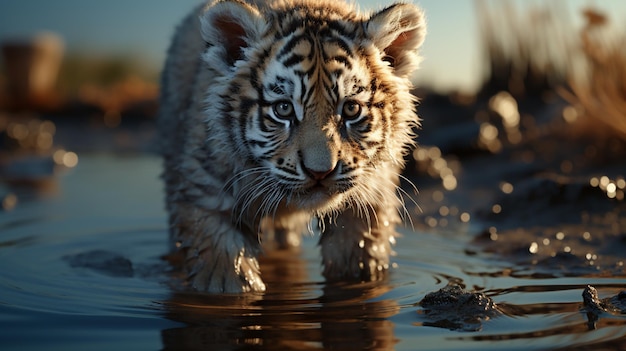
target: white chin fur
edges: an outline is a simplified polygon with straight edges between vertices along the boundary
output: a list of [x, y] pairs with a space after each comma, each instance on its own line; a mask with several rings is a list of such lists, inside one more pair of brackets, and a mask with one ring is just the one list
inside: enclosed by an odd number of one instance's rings
[[307, 210], [314, 213], [327, 213], [336, 210], [341, 207], [344, 199], [343, 194], [329, 194], [323, 191], [313, 191], [305, 196], [301, 196], [288, 202], [288, 206], [292, 206], [301, 209]]

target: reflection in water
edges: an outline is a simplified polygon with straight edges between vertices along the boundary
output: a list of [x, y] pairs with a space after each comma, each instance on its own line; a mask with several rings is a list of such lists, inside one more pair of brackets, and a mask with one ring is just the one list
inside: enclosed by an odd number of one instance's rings
[[174, 292], [169, 300], [164, 303], [167, 318], [185, 323], [184, 327], [162, 330], [163, 349], [241, 349], [247, 346], [261, 346], [265, 349], [286, 350], [360, 349], [392, 350], [397, 340], [394, 335], [393, 323], [387, 319], [399, 311], [397, 303], [390, 299], [376, 300], [391, 289], [385, 282], [348, 285], [325, 285], [321, 287], [321, 295], [311, 296], [314, 291], [319, 291], [317, 284], [308, 282], [306, 274], [306, 263], [296, 252], [277, 251], [262, 259], [261, 266], [269, 289], [263, 294], [229, 295], [214, 295], [192, 292]]
[[[184, 290], [161, 256], [167, 252], [167, 233], [158, 175], [160, 161], [157, 157], [138, 156], [117, 157], [80, 154], [80, 164], [65, 177], [58, 177], [59, 195], [20, 202], [12, 212], [0, 212], [0, 266], [10, 268], [0, 270], [0, 343], [3, 349], [38, 350], [42, 348], [81, 349], [87, 344], [109, 349], [308, 350], [336, 349], [413, 350], [420, 348], [435, 350], [480, 350], [568, 348], [588, 346], [621, 349], [626, 348], [625, 279], [623, 267], [599, 271], [593, 267], [624, 259], [623, 235], [608, 236], [590, 227], [569, 228], [563, 224], [548, 234], [535, 235], [516, 250], [505, 237], [527, 238], [520, 233], [496, 229], [474, 236], [466, 235], [471, 223], [485, 220], [471, 211], [471, 222], [466, 225], [459, 219], [466, 209], [437, 201], [433, 218], [449, 220], [446, 232], [425, 225], [426, 231], [401, 228], [403, 236], [396, 245], [395, 267], [385, 281], [362, 284], [325, 284], [322, 279], [316, 237], [305, 237], [300, 250], [270, 250], [260, 263], [269, 288], [265, 294], [211, 295]], [[456, 284], [479, 298], [467, 301], [484, 301], [483, 296], [492, 299], [502, 313], [481, 319], [478, 328], [462, 330], [437, 327], [418, 302], [449, 284]], [[581, 294], [588, 284], [597, 288], [597, 304], [605, 308], [588, 315]], [[562, 251], [565, 246], [582, 255], [549, 255], [548, 248]], [[529, 252], [530, 242], [537, 242], [537, 253]], [[621, 308], [618, 312], [606, 307], [608, 303]], [[583, 255], [589, 253], [594, 266]]]
[[65, 150], [54, 145], [53, 141], [57, 128], [54, 122], [47, 120], [43, 120], [31, 114], [11, 114], [3, 113], [0, 109], [0, 211], [10, 211], [23, 202], [27, 202], [33, 199], [58, 195], [58, 190], [57, 176], [63, 171], [76, 167], [78, 163], [78, 155], [74, 152]]

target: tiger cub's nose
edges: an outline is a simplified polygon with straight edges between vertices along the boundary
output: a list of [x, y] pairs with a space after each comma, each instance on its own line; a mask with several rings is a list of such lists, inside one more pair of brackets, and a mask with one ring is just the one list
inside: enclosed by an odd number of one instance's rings
[[334, 167], [331, 169], [321, 171], [315, 170], [305, 167], [303, 167], [304, 170], [309, 177], [315, 180], [320, 181], [326, 178], [335, 171], [336, 167]]

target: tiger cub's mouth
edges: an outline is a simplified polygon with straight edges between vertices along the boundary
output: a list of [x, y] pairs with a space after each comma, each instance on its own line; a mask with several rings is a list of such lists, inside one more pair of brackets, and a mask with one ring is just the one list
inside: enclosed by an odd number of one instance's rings
[[311, 209], [316, 210], [327, 207], [341, 201], [343, 197], [341, 193], [333, 190], [321, 184], [316, 184], [311, 186], [300, 193], [298, 197], [298, 201], [302, 207]]
[[[305, 209], [317, 211], [331, 208], [335, 208], [341, 204], [346, 198], [347, 193], [358, 187], [360, 177], [354, 172], [346, 173], [346, 167], [341, 160], [330, 167], [326, 167], [324, 171], [316, 170], [306, 166], [305, 161], [301, 163], [294, 173], [297, 173], [299, 179], [294, 179], [290, 181], [286, 181], [285, 176], [281, 173], [272, 175], [279, 185], [277, 190], [289, 206], [293, 206]], [[267, 195], [272, 196], [275, 191], [268, 189]], [[285, 168], [277, 168], [282, 172]]]
[[303, 206], [311, 208], [320, 208], [329, 206], [334, 206], [345, 198], [345, 193], [354, 188], [355, 184], [352, 182], [347, 182], [330, 177], [320, 180], [311, 180], [305, 184], [297, 191], [299, 200]]

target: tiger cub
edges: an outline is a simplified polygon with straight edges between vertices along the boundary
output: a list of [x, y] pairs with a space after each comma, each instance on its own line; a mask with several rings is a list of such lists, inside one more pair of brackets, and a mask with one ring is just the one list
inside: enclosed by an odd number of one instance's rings
[[300, 233], [310, 230], [312, 219], [317, 217], [322, 232], [320, 242], [323, 259], [323, 273], [327, 280], [367, 281], [381, 279], [388, 267], [395, 236], [394, 226], [400, 221], [398, 186], [405, 155], [414, 144], [414, 130], [419, 124], [409, 78], [420, 62], [418, 50], [425, 36], [425, 23], [422, 11], [412, 4], [395, 4], [370, 15], [362, 14], [352, 5], [335, 0], [223, 0], [212, 2], [195, 10], [178, 27], [169, 50], [162, 78], [161, 105], [158, 121], [162, 149], [172, 248], [182, 255], [189, 283], [197, 290], [219, 293], [260, 292], [265, 290], [257, 259], [261, 249], [261, 237], [270, 234], [282, 248], [299, 245]]

